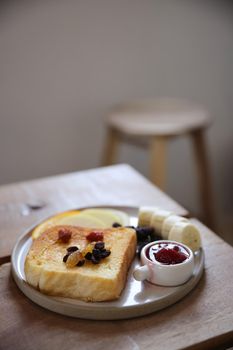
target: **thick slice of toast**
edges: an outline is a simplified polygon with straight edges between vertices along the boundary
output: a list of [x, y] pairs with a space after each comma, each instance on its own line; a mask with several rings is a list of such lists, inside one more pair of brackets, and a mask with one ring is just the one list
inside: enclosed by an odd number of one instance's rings
[[[71, 246], [77, 246], [82, 250], [88, 243], [86, 237], [93, 229], [70, 226], [56, 226], [49, 229], [45, 232], [37, 239], [33, 243], [25, 261], [25, 271], [26, 279], [28, 283], [42, 292], [50, 295], [81, 299], [85, 301], [104, 301], [118, 299], [126, 283], [127, 273], [129, 267], [135, 255], [136, 245], [136, 235], [135, 230], [127, 228], [102, 229], [104, 243], [111, 251], [111, 255], [102, 260], [96, 265], [87, 260], [84, 265], [80, 267], [67, 268], [66, 264], [62, 261], [67, 252], [66, 249]], [[62, 243], [58, 241], [58, 232], [62, 229], [69, 229], [72, 233], [71, 240], [67, 243]]]

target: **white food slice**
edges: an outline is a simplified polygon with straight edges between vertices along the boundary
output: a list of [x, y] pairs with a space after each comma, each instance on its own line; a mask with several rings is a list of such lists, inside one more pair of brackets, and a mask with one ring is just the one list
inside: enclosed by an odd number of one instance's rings
[[168, 239], [170, 240], [179, 242], [184, 244], [194, 251], [197, 251], [201, 246], [201, 240], [200, 233], [197, 227], [192, 224], [188, 222], [183, 222], [179, 221], [172, 227], [169, 233]]
[[162, 228], [161, 232], [162, 238], [167, 240], [168, 239], [169, 233], [172, 227], [178, 222], [188, 222], [188, 219], [185, 218], [177, 215], [169, 215], [164, 221], [162, 225]]
[[85, 227], [94, 228], [107, 228], [108, 226], [106, 223], [98, 218], [95, 217], [84, 213], [79, 213], [78, 215], [74, 216], [69, 216], [61, 218], [57, 224], [62, 225], [68, 225]]
[[106, 209], [104, 210], [109, 210], [119, 218], [118, 221], [119, 219], [118, 223], [119, 223], [123, 226], [131, 225], [130, 224], [130, 218], [128, 214], [120, 210], [114, 209]]
[[172, 215], [174, 215], [175, 214], [169, 211], [164, 210], [157, 208], [152, 215], [150, 222], [150, 226], [152, 226], [155, 230], [156, 233], [161, 236], [162, 228], [163, 223], [166, 218]]
[[145, 226], [150, 226], [151, 218], [155, 210], [159, 209], [158, 208], [153, 206], [143, 206], [139, 208], [138, 219], [138, 226], [142, 226], [147, 227]]
[[94, 208], [90, 209], [86, 209], [82, 211], [82, 214], [89, 215], [93, 217], [94, 218], [101, 220], [106, 226], [107, 227], [112, 227], [112, 224], [116, 222], [122, 225], [122, 226], [126, 226], [129, 225], [129, 216], [125, 213], [121, 211], [112, 209], [98, 208]]

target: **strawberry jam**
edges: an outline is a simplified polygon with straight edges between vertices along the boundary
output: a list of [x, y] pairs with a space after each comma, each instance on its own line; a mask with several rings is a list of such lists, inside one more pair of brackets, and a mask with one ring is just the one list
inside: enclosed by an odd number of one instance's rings
[[164, 242], [165, 243], [158, 243], [153, 245], [149, 247], [146, 253], [147, 258], [154, 262], [156, 261], [162, 264], [168, 265], [172, 265], [181, 263], [187, 259], [188, 259], [189, 255], [188, 251], [182, 246], [178, 244], [169, 242], [168, 243]]

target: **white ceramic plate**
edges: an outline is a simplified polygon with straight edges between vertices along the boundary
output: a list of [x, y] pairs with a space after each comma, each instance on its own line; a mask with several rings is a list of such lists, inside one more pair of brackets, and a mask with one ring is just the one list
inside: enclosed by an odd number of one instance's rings
[[[139, 282], [135, 280], [132, 275], [134, 268], [140, 264], [136, 257], [129, 271], [126, 286], [120, 298], [116, 301], [106, 302], [88, 303], [78, 300], [67, 298], [57, 297], [53, 297], [43, 294], [29, 285], [26, 281], [24, 271], [24, 264], [26, 256], [32, 243], [31, 234], [32, 228], [20, 237], [16, 244], [12, 254], [12, 272], [15, 282], [24, 294], [35, 303], [47, 309], [61, 314], [79, 318], [101, 320], [111, 320], [131, 318], [148, 314], [157, 311], [177, 302], [192, 290], [196, 285], [200, 279], [204, 268], [204, 254], [201, 248], [195, 255], [195, 267], [193, 275], [188, 282], [180, 286], [174, 287], [163, 287], [154, 285], [147, 282]], [[126, 211], [130, 216], [130, 225], [137, 225], [137, 218], [138, 208], [130, 207], [112, 206], [111, 208]]]

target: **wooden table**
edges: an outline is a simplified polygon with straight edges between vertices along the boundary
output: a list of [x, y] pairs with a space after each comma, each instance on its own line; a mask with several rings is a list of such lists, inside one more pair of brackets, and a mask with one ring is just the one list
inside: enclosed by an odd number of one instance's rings
[[[113, 321], [92, 321], [70, 318], [53, 313], [36, 305], [25, 297], [17, 287], [12, 279], [10, 271], [10, 263], [5, 263], [9, 258], [12, 249], [19, 235], [29, 226], [43, 218], [60, 211], [81, 206], [110, 204], [115, 205], [157, 205], [173, 211], [179, 214], [188, 214], [184, 209], [155, 187], [130, 167], [126, 165], [116, 166], [75, 173], [0, 187], [0, 256], [2, 264], [0, 268], [0, 350], [17, 349], [54, 349], [65, 350], [78, 348], [90, 350], [109, 349], [125, 349], [129, 350], [148, 349], [222, 349], [233, 344], [233, 300], [232, 296], [233, 278], [233, 249], [226, 243], [196, 220], [194, 218], [195, 223], [201, 228], [206, 259], [205, 266], [205, 273], [198, 285], [191, 293], [175, 305], [156, 313], [143, 317], [129, 320]], [[42, 209], [30, 210], [26, 203], [34, 203], [39, 200], [46, 204]]]

